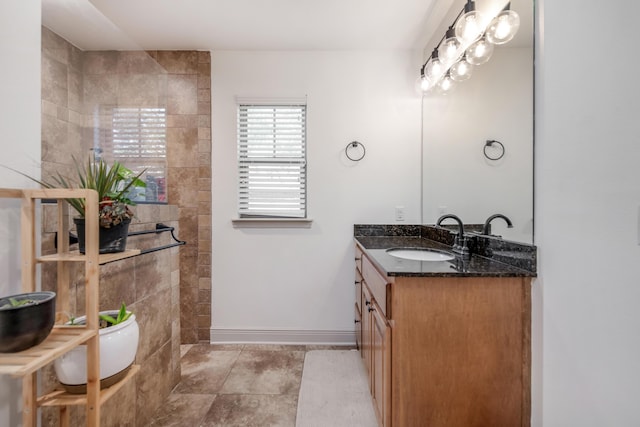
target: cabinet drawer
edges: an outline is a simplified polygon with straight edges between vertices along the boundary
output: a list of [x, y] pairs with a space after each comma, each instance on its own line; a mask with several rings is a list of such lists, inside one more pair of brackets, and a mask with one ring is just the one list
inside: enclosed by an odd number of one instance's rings
[[365, 255], [362, 258], [362, 274], [365, 282], [370, 291], [372, 296], [376, 301], [381, 310], [383, 315], [387, 316], [387, 298], [386, 291], [387, 279], [377, 271], [369, 259]]
[[360, 247], [356, 244], [355, 247], [355, 259], [356, 269], [362, 272], [362, 265], [363, 253]]

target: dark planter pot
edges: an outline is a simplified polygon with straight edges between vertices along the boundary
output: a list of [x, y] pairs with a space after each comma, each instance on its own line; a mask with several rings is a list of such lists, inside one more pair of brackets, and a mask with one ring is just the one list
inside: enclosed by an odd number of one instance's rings
[[[99, 227], [99, 254], [122, 252], [125, 251], [129, 225], [131, 220], [129, 219], [115, 226], [108, 228]], [[79, 247], [79, 252], [85, 254], [85, 218], [74, 218], [74, 222], [77, 230]]]
[[50, 333], [55, 321], [55, 306], [56, 292], [35, 292], [14, 295], [0, 298], [0, 307], [10, 304], [10, 298], [17, 300], [33, 300], [33, 304], [13, 307], [0, 308], [0, 352], [5, 353], [10, 353], [22, 351], [37, 345], [46, 339]]

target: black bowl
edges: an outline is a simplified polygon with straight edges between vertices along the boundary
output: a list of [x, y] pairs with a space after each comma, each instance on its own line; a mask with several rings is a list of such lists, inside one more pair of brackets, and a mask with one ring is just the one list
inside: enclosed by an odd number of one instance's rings
[[[50, 333], [55, 321], [55, 306], [56, 292], [34, 292], [14, 295], [0, 298], [0, 353], [10, 353], [22, 351], [39, 344], [46, 339]], [[10, 298], [18, 301], [23, 300], [32, 300], [33, 303], [20, 306], [1, 308], [10, 303]]]

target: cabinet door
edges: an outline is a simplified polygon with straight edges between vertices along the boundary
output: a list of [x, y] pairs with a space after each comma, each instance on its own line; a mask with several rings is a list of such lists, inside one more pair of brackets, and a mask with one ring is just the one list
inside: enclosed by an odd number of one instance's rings
[[356, 348], [360, 350], [362, 345], [362, 316], [359, 308], [357, 304], [354, 307], [354, 312], [355, 332]]
[[355, 326], [356, 344], [358, 349], [360, 349], [362, 344], [362, 287], [363, 279], [359, 271], [356, 267], [355, 284]]
[[362, 344], [362, 307], [363, 303], [362, 290], [363, 278], [361, 272], [361, 261], [362, 253], [356, 245], [356, 257], [355, 280], [355, 316], [354, 320], [355, 324], [355, 332], [356, 346], [360, 351]]
[[361, 352], [368, 375], [370, 389], [372, 389], [372, 318], [369, 310], [372, 303], [371, 295], [365, 283], [364, 282], [362, 289], [363, 297], [362, 324], [361, 337], [362, 339]]
[[390, 410], [391, 406], [390, 395], [390, 379], [391, 374], [390, 363], [390, 330], [385, 318], [381, 315], [379, 306], [374, 302], [371, 312], [372, 344], [371, 355], [372, 353], [372, 365], [373, 375], [372, 394], [374, 406], [379, 423], [383, 426], [390, 426]]

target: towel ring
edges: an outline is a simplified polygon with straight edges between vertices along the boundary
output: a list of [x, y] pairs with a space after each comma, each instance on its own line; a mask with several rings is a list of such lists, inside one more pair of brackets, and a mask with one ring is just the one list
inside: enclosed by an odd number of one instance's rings
[[[345, 153], [348, 159], [355, 162], [362, 160], [365, 156], [366, 152], [366, 149], [364, 145], [358, 141], [351, 141], [345, 148]], [[351, 149], [358, 149], [358, 147], [361, 147], [362, 151], [361, 155], [358, 157], [349, 155], [349, 151]]]
[[483, 149], [484, 155], [488, 160], [496, 161], [500, 159], [504, 156], [505, 152], [505, 148], [503, 144], [496, 140], [487, 140]]

